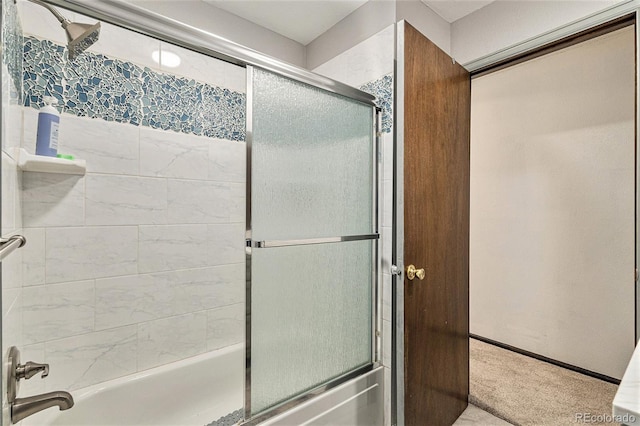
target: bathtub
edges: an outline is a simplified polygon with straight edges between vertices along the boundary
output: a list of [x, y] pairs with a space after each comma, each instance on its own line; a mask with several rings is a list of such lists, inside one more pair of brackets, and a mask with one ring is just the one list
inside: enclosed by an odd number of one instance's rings
[[233, 346], [88, 387], [72, 391], [75, 402], [74, 407], [63, 412], [54, 407], [25, 419], [21, 424], [25, 426], [57, 425], [100, 426], [114, 425], [123, 426], [156, 425], [204, 426], [243, 407], [244, 366], [245, 358], [244, 344], [238, 344]]

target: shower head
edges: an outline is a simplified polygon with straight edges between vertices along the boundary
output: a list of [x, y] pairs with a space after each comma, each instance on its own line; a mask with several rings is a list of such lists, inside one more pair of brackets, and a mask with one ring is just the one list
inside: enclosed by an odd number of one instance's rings
[[71, 60], [75, 59], [78, 55], [84, 51], [98, 40], [100, 29], [100, 21], [93, 25], [87, 24], [75, 23], [67, 22], [62, 24], [66, 32], [68, 42], [69, 58]]
[[54, 8], [40, 0], [28, 0], [34, 3], [46, 8], [57, 18], [65, 30], [68, 42], [69, 58], [71, 60], [75, 59], [78, 55], [84, 51], [98, 40], [100, 29], [100, 21], [92, 25], [72, 22], [67, 19]]

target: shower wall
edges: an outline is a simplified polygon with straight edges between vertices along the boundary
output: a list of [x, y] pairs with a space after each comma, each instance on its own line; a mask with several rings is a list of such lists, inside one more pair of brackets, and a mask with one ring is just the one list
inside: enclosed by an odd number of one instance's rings
[[382, 110], [382, 137], [381, 156], [379, 160], [380, 174], [379, 191], [381, 211], [380, 223], [381, 237], [381, 266], [380, 278], [382, 285], [382, 363], [385, 368], [385, 384], [384, 388], [385, 400], [385, 425], [390, 425], [391, 341], [391, 279], [390, 270], [391, 260], [393, 192], [393, 82], [394, 60], [394, 25], [392, 25], [314, 69], [315, 72], [361, 89], [376, 96], [376, 103]]
[[[22, 76], [22, 30], [16, 6], [12, 0], [2, 0], [2, 23], [1, 42], [2, 66], [0, 131], [2, 140], [1, 165], [2, 173], [1, 180], [1, 233], [3, 238], [22, 232], [22, 222], [20, 210], [20, 188], [21, 174], [18, 170], [16, 161], [12, 155], [13, 148], [20, 146], [20, 139]], [[21, 285], [22, 281], [22, 250], [16, 250], [1, 262], [2, 282], [2, 338], [3, 362], [5, 350], [9, 345], [22, 345], [21, 307], [22, 295]], [[7, 424], [8, 408], [3, 397], [3, 424]], [[6, 382], [2, 371], [2, 394], [6, 396]]]
[[[23, 172], [21, 188], [23, 231], [29, 243], [23, 249], [21, 302], [23, 359], [50, 363], [51, 373], [47, 380], [25, 382], [20, 395], [59, 389], [73, 390], [241, 342], [244, 337], [244, 324], [245, 110], [245, 71], [241, 68], [103, 23], [100, 40], [74, 62], [68, 61], [61, 28], [47, 11], [30, 3], [20, 2], [24, 33], [24, 93], [20, 144], [26, 151], [34, 152], [38, 110], [42, 105], [42, 96], [50, 94], [59, 99], [58, 109], [62, 112], [58, 152], [87, 160], [87, 172], [85, 176]], [[153, 50], [177, 53], [182, 59], [179, 67], [168, 69], [150, 59]], [[95, 22], [87, 17], [64, 11], [71, 21]]]

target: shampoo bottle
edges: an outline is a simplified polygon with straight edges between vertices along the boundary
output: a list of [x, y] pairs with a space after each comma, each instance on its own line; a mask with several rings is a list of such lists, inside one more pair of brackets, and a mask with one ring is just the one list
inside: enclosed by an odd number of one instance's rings
[[45, 103], [45, 107], [41, 108], [38, 117], [36, 152], [35, 150], [36, 155], [56, 157], [58, 145], [58, 133], [60, 118], [60, 116], [57, 110], [54, 106], [57, 102], [57, 98], [46, 96], [42, 99]]

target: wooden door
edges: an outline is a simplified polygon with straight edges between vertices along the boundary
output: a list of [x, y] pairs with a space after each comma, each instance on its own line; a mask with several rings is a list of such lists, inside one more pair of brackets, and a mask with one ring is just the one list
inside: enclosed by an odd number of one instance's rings
[[405, 22], [404, 30], [404, 72], [404, 118], [404, 264], [426, 269], [425, 280], [404, 278], [404, 412], [406, 425], [450, 426], [466, 408], [469, 389], [469, 346], [468, 341], [469, 309], [469, 177], [470, 155], [470, 75], [466, 70], [415, 29]]

